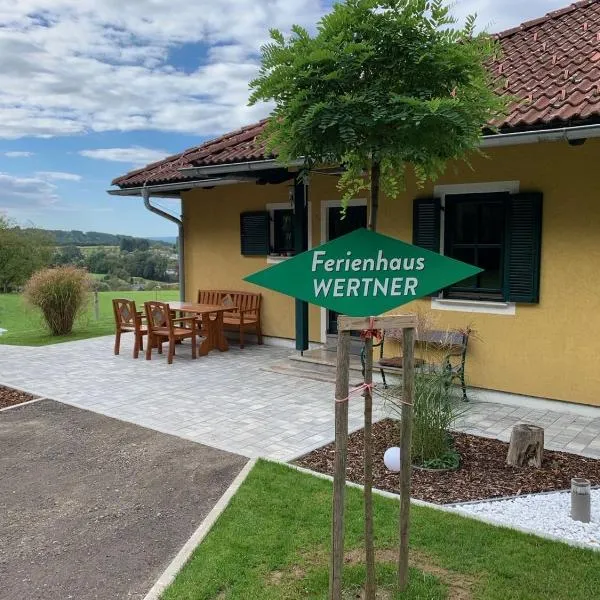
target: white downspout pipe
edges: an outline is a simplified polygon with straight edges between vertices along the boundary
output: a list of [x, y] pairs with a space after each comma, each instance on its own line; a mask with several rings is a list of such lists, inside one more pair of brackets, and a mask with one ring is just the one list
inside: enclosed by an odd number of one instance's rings
[[178, 260], [179, 280], [180, 300], [185, 302], [185, 276], [184, 269], [185, 265], [184, 254], [184, 228], [182, 220], [154, 206], [150, 202], [150, 191], [147, 187], [145, 182], [141, 191], [145, 208], [151, 212], [168, 220], [174, 223], [178, 226]]

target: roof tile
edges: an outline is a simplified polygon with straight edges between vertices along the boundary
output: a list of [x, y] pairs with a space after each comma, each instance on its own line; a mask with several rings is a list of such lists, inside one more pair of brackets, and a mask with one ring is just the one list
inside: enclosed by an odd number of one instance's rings
[[[493, 124], [503, 130], [537, 128], [547, 126], [563, 126], [591, 119], [600, 119], [600, 0], [584, 0], [497, 34], [503, 53], [498, 62], [491, 65], [502, 93], [519, 99], [502, 121]], [[194, 166], [216, 165], [270, 158], [260, 137], [267, 121], [263, 121], [234, 131], [115, 179], [112, 183], [121, 187], [133, 187], [142, 185], [192, 180], [178, 169]]]

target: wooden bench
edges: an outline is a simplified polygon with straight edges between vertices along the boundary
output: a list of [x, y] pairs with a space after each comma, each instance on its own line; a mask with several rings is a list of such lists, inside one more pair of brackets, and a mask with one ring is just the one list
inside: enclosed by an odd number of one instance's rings
[[240, 340], [240, 348], [244, 349], [244, 332], [250, 330], [256, 333], [259, 345], [263, 345], [263, 339], [261, 327], [261, 304], [262, 298], [261, 294], [239, 291], [215, 290], [199, 290], [197, 300], [199, 304], [209, 304], [225, 306], [231, 306], [232, 310], [224, 313], [223, 320], [225, 330], [233, 330], [239, 332]]
[[[444, 371], [448, 376], [448, 385], [457, 379], [461, 384], [463, 400], [468, 402], [465, 379], [465, 366], [470, 330], [463, 331], [429, 330], [424, 332], [417, 331], [416, 344], [426, 349], [444, 352], [442, 364]], [[380, 359], [373, 365], [380, 370], [384, 385], [387, 388], [385, 372], [402, 374], [402, 355], [389, 358], [383, 358], [385, 338], [384, 336], [379, 343], [372, 345], [380, 348]], [[435, 365], [428, 365], [423, 358], [415, 358], [415, 367], [421, 370]], [[392, 338], [401, 343], [401, 334], [396, 335], [388, 333], [388, 338]], [[364, 373], [364, 348], [360, 355]]]

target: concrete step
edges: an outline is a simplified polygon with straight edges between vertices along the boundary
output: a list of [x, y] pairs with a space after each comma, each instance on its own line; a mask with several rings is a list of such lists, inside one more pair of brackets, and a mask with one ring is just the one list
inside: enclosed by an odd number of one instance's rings
[[[268, 367], [264, 367], [263, 370], [295, 377], [334, 384], [336, 380], [335, 373], [335, 368], [318, 369], [318, 365], [311, 363], [304, 363], [307, 367], [302, 367], [302, 363], [293, 361], [282, 361], [273, 364]], [[354, 373], [350, 373], [350, 386], [353, 387], [361, 384], [360, 372], [357, 377]]]
[[[363, 340], [358, 336], [351, 336], [350, 347], [350, 355], [355, 355], [360, 356], [362, 350], [363, 344]], [[336, 351], [338, 339], [337, 334], [327, 334], [326, 349]]]
[[[289, 357], [289, 361], [293, 363], [300, 363], [304, 366], [296, 365], [299, 368], [312, 369], [319, 372], [331, 372], [335, 373], [337, 357], [336, 352], [325, 350], [312, 350], [304, 353], [304, 355], [293, 355]], [[356, 372], [360, 375], [362, 372], [360, 357], [351, 354], [350, 359], [350, 372]]]

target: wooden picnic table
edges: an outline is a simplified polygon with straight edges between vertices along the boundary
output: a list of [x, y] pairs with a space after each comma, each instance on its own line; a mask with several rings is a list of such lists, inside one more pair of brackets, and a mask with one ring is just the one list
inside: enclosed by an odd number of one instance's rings
[[217, 349], [223, 352], [228, 351], [229, 347], [228, 343], [224, 334], [223, 323], [223, 313], [235, 310], [236, 307], [186, 302], [172, 301], [168, 303], [171, 310], [183, 313], [189, 313], [201, 316], [202, 320], [202, 328], [206, 331], [206, 336], [199, 349], [199, 356], [207, 355], [212, 349]]

